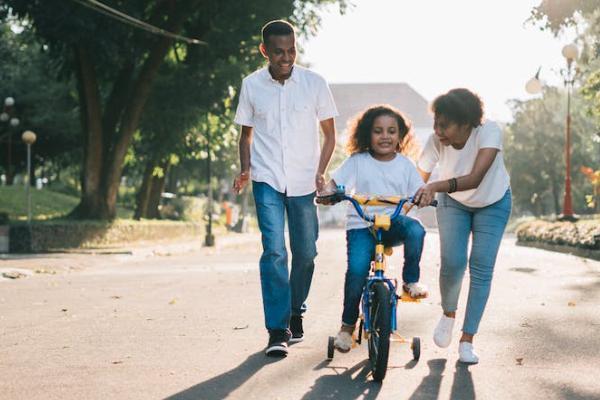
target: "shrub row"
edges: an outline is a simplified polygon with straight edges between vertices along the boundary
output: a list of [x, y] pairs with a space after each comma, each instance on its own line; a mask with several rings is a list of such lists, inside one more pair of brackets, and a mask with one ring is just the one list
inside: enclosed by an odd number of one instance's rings
[[518, 226], [516, 233], [519, 243], [524, 244], [532, 242], [536, 242], [553, 245], [569, 246], [577, 248], [595, 250], [600, 250], [600, 219], [592, 219], [575, 222], [553, 222], [541, 220], [526, 222]]
[[26, 223], [10, 225], [10, 252], [35, 252], [77, 248], [102, 248], [120, 246], [133, 242], [157, 240], [173, 240], [186, 237], [194, 237], [203, 238], [205, 226], [188, 222], [166, 221], [146, 221], [118, 220], [114, 222], [80, 221], [50, 221], [33, 223], [30, 228]]

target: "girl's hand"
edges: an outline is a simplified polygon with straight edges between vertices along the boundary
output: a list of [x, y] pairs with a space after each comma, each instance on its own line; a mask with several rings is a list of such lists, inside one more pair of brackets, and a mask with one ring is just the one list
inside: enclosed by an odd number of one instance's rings
[[415, 202], [419, 208], [425, 207], [430, 205], [434, 198], [436, 193], [435, 187], [431, 184], [426, 184], [420, 188], [417, 192], [414, 197]]

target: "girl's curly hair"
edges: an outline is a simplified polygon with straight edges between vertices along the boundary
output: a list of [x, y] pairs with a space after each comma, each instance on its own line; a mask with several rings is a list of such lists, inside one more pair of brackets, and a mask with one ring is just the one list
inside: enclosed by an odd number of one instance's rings
[[414, 138], [411, 121], [400, 111], [391, 105], [385, 104], [370, 107], [350, 121], [348, 125], [349, 138], [346, 146], [346, 150], [349, 155], [369, 151], [371, 140], [371, 133], [375, 119], [380, 116], [387, 115], [395, 118], [398, 124], [400, 139], [398, 147], [396, 151], [410, 158], [415, 159], [418, 157], [418, 146]]

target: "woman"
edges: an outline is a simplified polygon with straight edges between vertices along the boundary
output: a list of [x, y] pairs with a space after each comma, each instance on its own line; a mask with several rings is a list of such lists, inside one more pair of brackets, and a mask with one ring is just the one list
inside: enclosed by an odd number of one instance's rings
[[[469, 293], [461, 337], [459, 343], [459, 361], [474, 364], [480, 360], [473, 347], [473, 338], [477, 331], [489, 295], [494, 266], [501, 241], [511, 210], [510, 180], [503, 161], [502, 148], [502, 132], [499, 126], [491, 121], [483, 121], [483, 104], [477, 95], [466, 89], [454, 89], [436, 98], [432, 105], [435, 134], [430, 137], [420, 157], [417, 165], [424, 182], [428, 182], [434, 167], [438, 164], [439, 180], [428, 183], [417, 191], [416, 202], [427, 206], [438, 192], [437, 216], [440, 239], [441, 256], [440, 285], [443, 314], [434, 331], [434, 342], [441, 347], [448, 347], [451, 342], [460, 290], [468, 260], [470, 275]], [[472, 245], [468, 255], [468, 241], [472, 234]]]

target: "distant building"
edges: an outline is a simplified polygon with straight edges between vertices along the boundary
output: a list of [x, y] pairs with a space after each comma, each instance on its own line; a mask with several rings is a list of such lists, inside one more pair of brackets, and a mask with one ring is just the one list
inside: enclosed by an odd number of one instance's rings
[[420, 145], [424, 145], [426, 139], [433, 132], [433, 119], [429, 111], [429, 104], [427, 100], [406, 83], [333, 83], [330, 87], [338, 109], [339, 115], [336, 119], [336, 129], [342, 135], [341, 139], [345, 141], [345, 132], [348, 121], [371, 105], [378, 104], [389, 104], [399, 109], [412, 121], [415, 135]]

